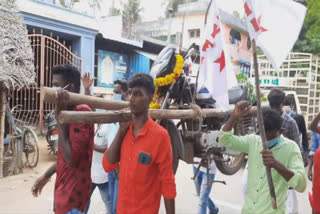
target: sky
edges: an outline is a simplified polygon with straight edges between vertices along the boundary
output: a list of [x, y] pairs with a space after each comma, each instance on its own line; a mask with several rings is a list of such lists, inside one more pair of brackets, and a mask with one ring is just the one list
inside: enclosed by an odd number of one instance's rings
[[[162, 16], [163, 17], [164, 17], [166, 6], [165, 2], [167, 2], [167, 0], [140, 0], [141, 5], [144, 9], [142, 12], [142, 19], [144, 22], [147, 21], [151, 21], [156, 20]], [[231, 13], [236, 10], [238, 10], [241, 14], [243, 10], [242, 6], [243, 2], [243, 0], [216, 0], [219, 7], [227, 12]], [[127, 0], [114, 0], [115, 6], [119, 8], [121, 7], [121, 1], [124, 2]], [[110, 7], [112, 3], [112, 0], [103, 0], [104, 2], [104, 7]]]
[[[164, 15], [166, 5], [163, 5], [163, 2], [166, 2], [166, 0], [140, 0], [142, 7], [143, 5], [144, 10], [142, 13], [142, 17], [143, 21], [150, 21], [155, 20]], [[236, 10], [238, 10], [241, 14], [243, 10], [242, 7], [243, 1], [241, 0], [217, 0], [218, 7], [219, 7], [227, 12], [231, 13]]]

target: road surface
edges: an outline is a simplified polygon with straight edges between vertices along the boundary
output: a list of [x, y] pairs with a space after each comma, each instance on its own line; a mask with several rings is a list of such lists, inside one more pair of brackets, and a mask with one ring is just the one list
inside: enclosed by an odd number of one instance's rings
[[[53, 201], [53, 190], [55, 177], [53, 177], [51, 182], [46, 185], [42, 193], [38, 198], [34, 198], [31, 193], [31, 188], [33, 183], [54, 161], [53, 156], [48, 155], [46, 149], [46, 143], [44, 139], [41, 139], [40, 148], [40, 160], [39, 164], [35, 169], [29, 170], [24, 170], [24, 173], [19, 175], [7, 177], [3, 179], [0, 179], [0, 214], [40, 214], [53, 213], [52, 209]], [[216, 179], [219, 180], [225, 180], [227, 184], [226, 186], [219, 183], [214, 183], [211, 194], [212, 198], [220, 210], [220, 214], [237, 214], [241, 213], [241, 208], [243, 204], [243, 196], [241, 188], [243, 171], [242, 168], [239, 172], [232, 176], [226, 176], [220, 173], [217, 174]], [[193, 171], [192, 166], [180, 161], [179, 168], [176, 177], [177, 190], [176, 207], [176, 214], [196, 214], [197, 208], [198, 198], [196, 195], [194, 185], [191, 179]], [[311, 184], [309, 181], [307, 189], [303, 194], [298, 193], [299, 207], [299, 213], [303, 214], [312, 212], [308, 201], [308, 193], [311, 189]], [[89, 213], [98, 214], [105, 213], [104, 206], [100, 197], [98, 190], [96, 190], [93, 195]], [[163, 202], [161, 204], [160, 213], [165, 213]]]

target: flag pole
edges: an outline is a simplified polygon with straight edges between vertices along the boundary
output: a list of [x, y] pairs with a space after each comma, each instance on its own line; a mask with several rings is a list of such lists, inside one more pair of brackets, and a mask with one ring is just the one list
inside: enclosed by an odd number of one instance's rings
[[[266, 135], [264, 127], [262, 111], [261, 104], [261, 97], [260, 88], [259, 75], [257, 58], [256, 47], [256, 43], [254, 38], [252, 41], [252, 45], [253, 61], [255, 73], [256, 96], [257, 104], [257, 109], [258, 125], [260, 132], [261, 137], [263, 146], [263, 150], [268, 150], [267, 144]], [[269, 188], [271, 199], [273, 209], [277, 209], [277, 204], [275, 192], [271, 174], [271, 169], [270, 167], [266, 167], [266, 171]]]

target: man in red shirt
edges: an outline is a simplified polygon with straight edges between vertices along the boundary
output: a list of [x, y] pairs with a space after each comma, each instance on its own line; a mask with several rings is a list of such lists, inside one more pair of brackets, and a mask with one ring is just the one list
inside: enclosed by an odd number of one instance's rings
[[[53, 174], [57, 172], [54, 195], [54, 212], [57, 214], [63, 214], [67, 213], [78, 214], [83, 213], [90, 197], [91, 177], [91, 166], [93, 149], [94, 131], [94, 126], [86, 124], [58, 124], [59, 144], [57, 162], [46, 171], [35, 183], [32, 189], [33, 196], [38, 196]], [[65, 105], [68, 95], [66, 91], [77, 93], [80, 93], [80, 73], [78, 69], [71, 65], [57, 65], [52, 70], [53, 74], [52, 85], [57, 88], [66, 90], [58, 90], [57, 94], [56, 113], [65, 109], [79, 111], [91, 111], [90, 107], [86, 105], [70, 106]]]
[[128, 98], [130, 110], [133, 116], [133, 121], [126, 123], [120, 123], [120, 128], [111, 146], [105, 153], [103, 160], [104, 169], [109, 173], [116, 168], [120, 162], [119, 188], [118, 199], [117, 214], [127, 214], [138, 213], [155, 214], [159, 211], [161, 195], [164, 197], [166, 212], [169, 214], [175, 213], [175, 206], [174, 199], [176, 195], [176, 191], [175, 180], [172, 165], [172, 155], [170, 139], [168, 132], [162, 127], [158, 123], [154, 122], [148, 114], [149, 105], [152, 99], [155, 90], [153, 78], [149, 74], [140, 73], [133, 76], [128, 82]]

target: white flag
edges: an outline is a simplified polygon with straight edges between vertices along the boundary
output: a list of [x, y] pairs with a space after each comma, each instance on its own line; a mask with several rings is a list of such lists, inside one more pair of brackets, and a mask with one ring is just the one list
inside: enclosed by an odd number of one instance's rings
[[244, 7], [247, 18], [248, 29], [251, 39], [255, 39], [257, 44], [263, 51], [268, 58], [274, 68], [278, 70], [292, 49], [299, 35], [304, 19], [306, 12], [306, 8], [302, 5], [291, 0], [244, 0]]
[[221, 23], [219, 14], [218, 9], [216, 5], [216, 1], [212, 0], [208, 13], [206, 26], [205, 27], [205, 33], [204, 42], [201, 48], [200, 54], [201, 56], [200, 67], [200, 71], [198, 81], [198, 92], [203, 87], [207, 88], [212, 96], [216, 101], [216, 106], [221, 108], [229, 106], [228, 91], [226, 62], [225, 57], [223, 39], [223, 35], [221, 31]]

